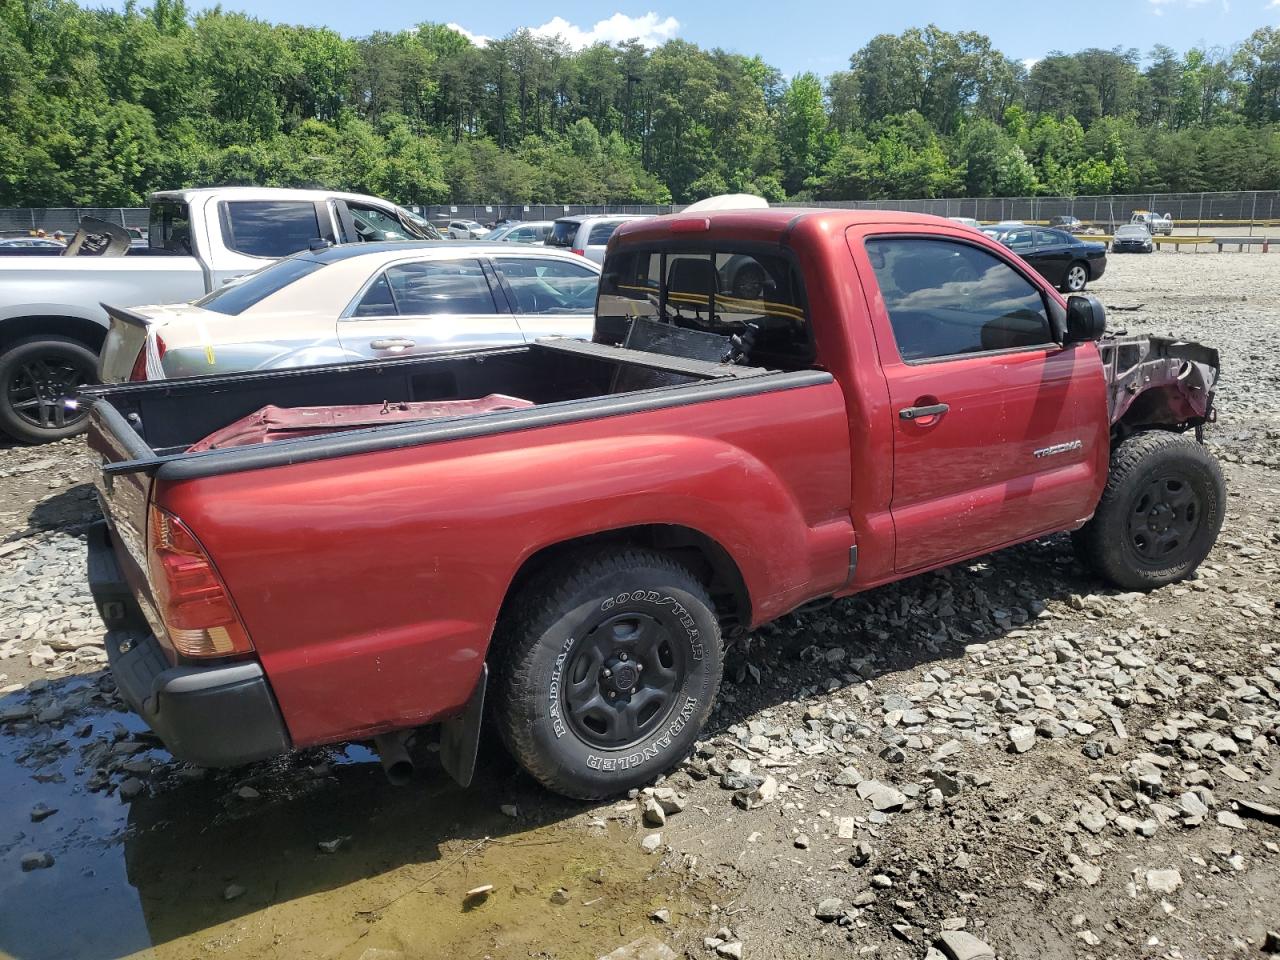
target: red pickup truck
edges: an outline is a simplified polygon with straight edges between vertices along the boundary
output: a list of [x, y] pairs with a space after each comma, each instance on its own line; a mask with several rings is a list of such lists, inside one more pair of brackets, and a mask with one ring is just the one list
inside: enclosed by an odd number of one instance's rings
[[520, 764], [549, 788], [576, 797], [608, 796], [653, 779], [688, 752], [717, 695], [724, 634], [752, 629], [818, 598], [846, 595], [1050, 533], [1074, 530], [1079, 549], [1105, 579], [1125, 589], [1153, 588], [1189, 575], [1206, 556], [1220, 529], [1226, 500], [1221, 470], [1198, 441], [1219, 373], [1216, 350], [1167, 338], [1107, 334], [1097, 299], [1061, 296], [1014, 254], [978, 233], [938, 218], [885, 212], [765, 210], [664, 217], [625, 224], [612, 239], [598, 297], [595, 342], [558, 341], [356, 364], [94, 388], [87, 392], [105, 522], [91, 536], [90, 583], [109, 630], [108, 653], [121, 692], [180, 759], [225, 766], [311, 745], [370, 738], [392, 754], [408, 730], [439, 723], [445, 769], [469, 782], [487, 694], [492, 722]]

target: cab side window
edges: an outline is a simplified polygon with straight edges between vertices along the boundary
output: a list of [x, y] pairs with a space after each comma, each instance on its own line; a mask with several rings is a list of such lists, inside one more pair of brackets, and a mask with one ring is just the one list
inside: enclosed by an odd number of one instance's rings
[[1030, 281], [997, 257], [977, 247], [947, 239], [913, 238], [868, 238], [866, 246], [900, 354], [908, 364], [983, 352], [1047, 346], [1052, 342], [1050, 322], [1042, 294]]
[[269, 201], [228, 201], [221, 204], [224, 240], [229, 249], [250, 256], [269, 258], [281, 258], [308, 248], [313, 240], [321, 239], [322, 235], [315, 204], [308, 201]]

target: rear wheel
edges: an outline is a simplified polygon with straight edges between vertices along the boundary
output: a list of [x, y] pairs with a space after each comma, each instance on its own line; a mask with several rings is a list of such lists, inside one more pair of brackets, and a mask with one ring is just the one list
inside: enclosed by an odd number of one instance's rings
[[1094, 517], [1074, 535], [1078, 552], [1101, 574], [1122, 589], [1148, 590], [1179, 580], [1193, 572], [1209, 553], [1221, 528], [1225, 507], [1225, 485], [1220, 466], [1194, 437], [1154, 430], [1128, 438], [1113, 449], [1108, 480]]
[[507, 609], [495, 640], [497, 684], [495, 717], [499, 731], [514, 758], [546, 787], [567, 796], [585, 799], [617, 794], [651, 781], [687, 755], [710, 712], [720, 682], [722, 653], [719, 626], [706, 590], [688, 570], [658, 552], [620, 549], [570, 558], [529, 583]]
[[20, 442], [34, 444], [53, 441], [81, 432], [86, 426], [85, 410], [68, 408], [67, 401], [74, 397], [79, 387], [95, 380], [97, 357], [87, 346], [77, 341], [62, 337], [32, 337], [14, 343], [0, 355], [0, 429]]
[[1063, 281], [1062, 288], [1063, 292], [1072, 293], [1078, 293], [1085, 289], [1089, 276], [1088, 266], [1083, 261], [1075, 261], [1068, 268]]

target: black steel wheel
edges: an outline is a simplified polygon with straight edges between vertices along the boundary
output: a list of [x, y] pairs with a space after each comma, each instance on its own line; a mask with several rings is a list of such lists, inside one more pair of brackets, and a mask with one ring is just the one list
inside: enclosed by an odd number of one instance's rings
[[494, 719], [508, 749], [523, 768], [551, 790], [576, 798], [597, 798], [620, 793], [653, 780], [688, 755], [712, 707], [721, 676], [721, 641], [718, 622], [704, 585], [685, 567], [660, 553], [641, 549], [617, 548], [568, 557], [531, 579], [505, 607], [489, 660], [495, 678]]
[[80, 342], [60, 337], [36, 337], [16, 342], [0, 354], [0, 429], [22, 442], [32, 444], [52, 441], [78, 433], [86, 427], [85, 411], [69, 405], [80, 387], [95, 380], [97, 356]]
[[1177, 471], [1153, 478], [1135, 493], [1129, 517], [1128, 530], [1130, 545], [1142, 558], [1153, 563], [1163, 562], [1194, 538], [1202, 516], [1202, 505], [1193, 485], [1187, 477]]
[[1193, 572], [1209, 553], [1222, 526], [1225, 508], [1225, 483], [1218, 462], [1191, 435], [1152, 430], [1131, 437], [1118, 444], [1112, 452], [1108, 480], [1094, 517], [1074, 536], [1079, 553], [1104, 576], [1122, 589], [1148, 590], [1183, 578]]
[[658, 618], [646, 613], [634, 611], [615, 615], [601, 614], [596, 625], [585, 624], [585, 635], [572, 646], [561, 689], [564, 713], [583, 742], [607, 749], [618, 749], [641, 741], [668, 717], [676, 702], [679, 681], [685, 670], [686, 648]]

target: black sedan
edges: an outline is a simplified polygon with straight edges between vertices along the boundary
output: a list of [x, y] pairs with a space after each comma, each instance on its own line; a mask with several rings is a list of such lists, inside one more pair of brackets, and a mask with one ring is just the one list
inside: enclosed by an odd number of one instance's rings
[[1032, 227], [988, 227], [983, 230], [1014, 251], [1039, 273], [1065, 293], [1081, 292], [1088, 282], [1100, 278], [1106, 269], [1106, 248], [1104, 244], [1084, 241], [1061, 230]]

